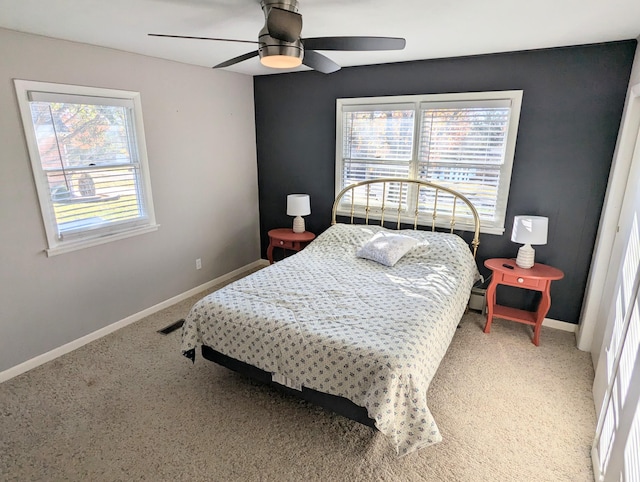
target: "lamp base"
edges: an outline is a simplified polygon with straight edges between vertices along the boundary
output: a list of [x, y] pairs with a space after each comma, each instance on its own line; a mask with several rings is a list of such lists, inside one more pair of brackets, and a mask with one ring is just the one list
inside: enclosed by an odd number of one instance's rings
[[530, 244], [526, 244], [519, 248], [519, 249], [516, 261], [516, 265], [521, 268], [528, 269], [534, 266], [535, 251]]
[[300, 216], [298, 216], [294, 218], [293, 223], [293, 232], [296, 233], [301, 233], [305, 232], [305, 223], [304, 219]]

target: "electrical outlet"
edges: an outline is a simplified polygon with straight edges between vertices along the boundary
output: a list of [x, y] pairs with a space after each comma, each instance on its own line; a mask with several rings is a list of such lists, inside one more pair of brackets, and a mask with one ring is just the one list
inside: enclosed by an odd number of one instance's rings
[[201, 258], [197, 258], [196, 261], [196, 269], [199, 270], [203, 267], [202, 266]]

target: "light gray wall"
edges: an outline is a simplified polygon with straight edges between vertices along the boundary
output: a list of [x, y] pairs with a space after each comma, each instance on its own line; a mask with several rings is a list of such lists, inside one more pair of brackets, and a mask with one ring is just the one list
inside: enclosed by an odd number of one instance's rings
[[[0, 372], [152, 306], [260, 258], [253, 85], [251, 77], [111, 50], [0, 29], [0, 285]], [[49, 258], [45, 255], [46, 240], [13, 85], [14, 78], [139, 91], [141, 95], [152, 187], [159, 231]], [[202, 258], [202, 270], [195, 271], [195, 258]]]

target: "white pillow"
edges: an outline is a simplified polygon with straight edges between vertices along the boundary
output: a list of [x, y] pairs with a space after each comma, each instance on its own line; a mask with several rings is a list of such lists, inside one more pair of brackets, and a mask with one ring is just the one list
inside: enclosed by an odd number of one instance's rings
[[399, 234], [380, 231], [373, 236], [373, 237], [357, 250], [356, 255], [358, 257], [375, 261], [389, 267], [393, 266], [414, 246], [420, 242], [412, 237]]

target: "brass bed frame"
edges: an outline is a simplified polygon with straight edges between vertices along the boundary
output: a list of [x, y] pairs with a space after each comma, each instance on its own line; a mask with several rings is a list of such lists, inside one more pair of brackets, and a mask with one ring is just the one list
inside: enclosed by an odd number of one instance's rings
[[[369, 224], [370, 219], [379, 220], [381, 226], [385, 226], [385, 217], [391, 212], [397, 230], [401, 229], [402, 224], [412, 224], [414, 229], [418, 229], [418, 225], [431, 225], [431, 230], [447, 225], [452, 234], [459, 218], [472, 219], [472, 223], [464, 223], [464, 228], [470, 228], [474, 234], [471, 244], [474, 259], [479, 245], [480, 224], [479, 213], [468, 198], [455, 190], [426, 181], [398, 178], [381, 178], [354, 183], [341, 190], [337, 195], [332, 208], [332, 225], [336, 224], [338, 215], [349, 218], [350, 224], [354, 224], [354, 219], [363, 219], [365, 224]], [[381, 201], [372, 203], [372, 187], [376, 185], [382, 185]], [[460, 215], [458, 206], [461, 202], [462, 207], [468, 209], [467, 216]], [[357, 195], [364, 190], [364, 202], [356, 202]], [[425, 223], [420, 223], [420, 219], [431, 219]], [[397, 199], [391, 199], [395, 193]]]
[[[453, 233], [459, 219], [472, 219], [471, 223], [464, 223], [464, 227], [474, 233], [470, 246], [475, 258], [479, 242], [480, 223], [478, 212], [468, 198], [452, 189], [424, 181], [396, 178], [385, 178], [359, 182], [348, 186], [338, 193], [333, 205], [331, 225], [337, 224], [339, 216], [349, 218], [351, 225], [357, 219], [362, 219], [366, 225], [371, 219], [380, 220], [380, 225], [384, 225], [386, 216], [392, 211], [397, 230], [404, 224], [410, 224], [415, 229], [423, 225], [420, 219], [427, 218], [432, 231], [447, 225], [449, 231]], [[225, 355], [206, 345], [202, 345], [202, 357], [265, 384], [270, 385], [297, 398], [302, 399], [368, 426], [375, 428], [375, 421], [369, 417], [366, 409], [345, 398], [317, 391], [303, 386], [300, 392], [272, 381], [272, 374], [253, 366]], [[371, 202], [372, 192], [376, 190], [379, 183], [382, 187], [381, 199]], [[356, 202], [358, 190], [362, 190], [366, 193], [364, 203]], [[467, 213], [460, 214], [460, 202], [468, 209]], [[427, 200], [433, 200], [432, 207], [428, 208]], [[392, 196], [399, 193], [396, 199]]]

